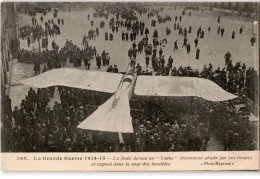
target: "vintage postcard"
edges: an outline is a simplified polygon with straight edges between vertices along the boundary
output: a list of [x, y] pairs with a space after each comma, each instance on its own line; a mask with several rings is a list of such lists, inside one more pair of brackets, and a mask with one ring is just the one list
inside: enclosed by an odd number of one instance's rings
[[187, 171], [210, 170], [259, 170], [259, 15], [260, 2], [168, 2], [149, 2], [145, 1], [127, 2], [76, 2], [72, 1], [58, 2], [36, 2], [1, 1], [1, 167], [3, 171]]

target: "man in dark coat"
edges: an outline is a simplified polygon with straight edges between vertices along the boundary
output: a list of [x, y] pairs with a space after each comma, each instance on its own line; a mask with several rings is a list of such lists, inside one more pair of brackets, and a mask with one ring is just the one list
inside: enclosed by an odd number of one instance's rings
[[221, 37], [223, 37], [224, 32], [224, 28], [222, 26], [221, 31]]
[[198, 44], [198, 39], [197, 37], [194, 41], [195, 45], [196, 48]]
[[147, 54], [145, 58], [146, 62], [146, 68], [148, 68], [150, 60], [150, 58]]
[[177, 50], [178, 50], [178, 48], [177, 39], [174, 43], [174, 51]]
[[160, 66], [163, 67], [164, 67], [165, 63], [165, 60], [163, 55], [160, 59]]
[[235, 31], [233, 31], [232, 34], [232, 39], [236, 38], [235, 37]]
[[118, 73], [118, 70], [117, 65], [114, 65], [113, 71], [114, 73]]
[[250, 40], [252, 46], [253, 46], [256, 40], [255, 36], [253, 36]]
[[101, 56], [100, 58], [99, 54], [97, 54], [96, 61], [98, 68], [99, 69], [100, 69], [101, 63]]
[[161, 58], [163, 53], [162, 47], [161, 49], [160, 47], [159, 54], [159, 58]]
[[138, 62], [136, 67], [137, 71], [136, 69], [137, 72], [137, 75], [140, 75], [142, 70], [142, 68], [139, 64]]
[[112, 65], [110, 65], [107, 70], [107, 72], [113, 72], [113, 68]]
[[122, 35], [122, 41], [126, 40], [125, 39], [125, 34], [123, 30]]
[[196, 59], [199, 59], [200, 50], [199, 47], [196, 51]]
[[149, 33], [149, 29], [147, 27], [145, 30], [145, 35], [148, 35]]
[[106, 31], [105, 35], [105, 39], [107, 42], [108, 38], [108, 33]]
[[229, 65], [228, 64], [231, 58], [231, 55], [229, 51], [225, 54], [224, 59], [225, 57], [225, 65]]
[[102, 56], [103, 67], [104, 66], [106, 66], [106, 55], [105, 51], [103, 51], [101, 56]]
[[243, 27], [241, 25], [240, 32], [241, 36], [243, 32]]
[[[35, 75], [40, 74], [41, 71], [40, 63], [38, 61], [37, 62], [36, 61], [34, 66]], [[37, 59], [36, 59], [37, 60]]]
[[29, 48], [30, 45], [30, 37], [27, 37], [27, 42]]
[[184, 37], [183, 45], [182, 48], [187, 45], [187, 39], [188, 38]]
[[172, 69], [173, 59], [171, 56], [169, 56], [168, 63], [169, 68]]
[[188, 43], [186, 47], [187, 53], [188, 55], [190, 52], [190, 43]]

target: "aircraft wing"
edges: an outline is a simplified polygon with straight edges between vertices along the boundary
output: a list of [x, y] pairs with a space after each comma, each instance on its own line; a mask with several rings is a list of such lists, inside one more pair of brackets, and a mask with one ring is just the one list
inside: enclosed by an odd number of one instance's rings
[[238, 97], [226, 91], [219, 86], [215, 83], [209, 80], [203, 78], [191, 77], [183, 77], [163, 76], [138, 76], [135, 87], [134, 94], [142, 96], [193, 96], [202, 98], [211, 101], [224, 101], [233, 99]]
[[21, 83], [22, 83], [29, 86], [37, 88], [44, 88], [52, 86], [66, 86], [70, 87], [90, 90], [102, 92], [113, 93], [117, 91], [118, 85], [119, 85], [123, 75], [122, 74], [102, 72], [98, 71], [85, 70], [65, 68], [57, 68], [59, 69], [54, 69], [41, 74], [31, 78], [21, 81]]

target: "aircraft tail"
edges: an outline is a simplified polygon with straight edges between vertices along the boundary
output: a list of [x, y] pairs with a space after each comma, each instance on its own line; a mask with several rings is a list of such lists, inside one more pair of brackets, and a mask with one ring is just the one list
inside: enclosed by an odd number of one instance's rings
[[90, 116], [77, 126], [78, 128], [90, 130], [101, 131], [115, 132], [124, 133], [133, 133], [132, 119], [130, 114], [130, 110], [129, 99], [128, 94], [125, 94], [119, 97], [119, 98], [114, 95], [110, 98], [103, 104], [93, 113]]

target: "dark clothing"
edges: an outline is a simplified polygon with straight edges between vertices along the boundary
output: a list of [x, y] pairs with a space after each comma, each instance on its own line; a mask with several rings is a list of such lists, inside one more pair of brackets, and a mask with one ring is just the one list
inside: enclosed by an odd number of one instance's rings
[[148, 55], [147, 57], [145, 57], [147, 67], [149, 65], [150, 57]]
[[116, 67], [114, 67], [113, 70], [114, 73], [118, 73], [118, 68]]
[[198, 48], [196, 51], [196, 59], [199, 59], [199, 55], [200, 51]]

